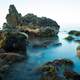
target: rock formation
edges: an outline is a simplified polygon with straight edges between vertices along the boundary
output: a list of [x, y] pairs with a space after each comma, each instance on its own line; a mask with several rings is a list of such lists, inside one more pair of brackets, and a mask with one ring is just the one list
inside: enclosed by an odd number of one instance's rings
[[[37, 17], [36, 15], [32, 14], [28, 14], [24, 16], [23, 16], [19, 13], [18, 12], [14, 5], [10, 5], [9, 10], [9, 14], [6, 16], [7, 24], [8, 25], [11, 27], [15, 27], [24, 32], [28, 33], [28, 35], [33, 36], [31, 35], [36, 36], [43, 37], [41, 36], [45, 37], [49, 37], [55, 35], [57, 35], [59, 31], [60, 26], [57, 24], [57, 22], [51, 19], [44, 17]], [[35, 31], [38, 30], [37, 32]]]
[[62, 59], [58, 60], [58, 59], [51, 62], [49, 62], [44, 65], [39, 69], [41, 74], [41, 80], [80, 80], [80, 74], [79, 74], [76, 72], [75, 72], [73, 68], [74, 68], [74, 64], [71, 60], [67, 59]]
[[26, 37], [27, 33], [26, 35], [19, 31], [20, 30], [15, 27], [18, 25], [18, 24], [21, 17], [21, 15], [19, 14], [14, 6], [15, 5], [10, 5], [9, 12], [9, 13], [6, 17], [7, 22], [3, 24], [3, 30], [0, 31], [0, 80], [2, 79], [4, 72], [6, 72], [9, 68], [12, 63], [21, 61], [25, 59], [26, 55], [26, 51], [28, 50], [26, 48], [27, 44], [26, 46], [27, 40], [27, 35]]
[[17, 26], [20, 20], [21, 16], [21, 14], [19, 14], [14, 5], [10, 5], [9, 10], [9, 15], [8, 13], [6, 17], [7, 23], [11, 26]]
[[9, 12], [6, 17], [6, 23], [3, 24], [3, 30], [0, 31], [0, 80], [1, 80], [3, 73], [4, 72], [9, 68], [11, 63], [18, 61], [20, 61], [24, 59], [26, 55], [26, 50], [27, 52], [26, 47], [27, 45], [26, 44], [27, 42], [26, 41], [28, 37], [31, 37], [31, 39], [33, 35], [33, 39], [35, 37], [40, 37], [38, 38], [45, 37], [53, 37], [57, 36], [57, 35], [59, 31], [60, 26], [58, 25], [56, 21], [54, 21], [51, 19], [44, 17], [37, 17], [36, 15], [32, 14], [28, 14], [24, 16], [23, 16], [19, 13], [18, 12], [14, 5], [10, 5], [9, 8]]

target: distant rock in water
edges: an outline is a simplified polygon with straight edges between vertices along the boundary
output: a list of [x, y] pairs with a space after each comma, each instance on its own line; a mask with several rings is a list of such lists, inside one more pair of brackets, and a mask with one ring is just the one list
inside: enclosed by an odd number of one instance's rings
[[80, 31], [72, 30], [68, 32], [68, 37], [64, 38], [69, 41], [74, 41], [80, 43]]
[[68, 33], [69, 35], [80, 36], [80, 31], [72, 30]]
[[57, 24], [57, 22], [49, 18], [43, 17], [38, 17], [35, 15], [30, 13], [24, 16], [22, 16], [20, 12], [19, 14], [18, 12], [14, 5], [10, 5], [9, 8], [9, 14], [7, 14], [6, 19], [7, 21], [6, 26], [4, 23], [3, 28], [7, 28], [7, 27], [11, 28], [14, 27], [20, 30], [21, 31], [25, 32], [32, 37], [38, 36], [39, 37], [49, 37], [55, 35], [57, 35], [59, 31], [60, 26]]
[[75, 39], [71, 36], [67, 36], [65, 39], [65, 40], [70, 41], [74, 40]]

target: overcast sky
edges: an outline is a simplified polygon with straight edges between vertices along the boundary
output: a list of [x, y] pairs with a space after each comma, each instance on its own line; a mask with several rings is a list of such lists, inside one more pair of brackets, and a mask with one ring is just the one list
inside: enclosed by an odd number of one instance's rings
[[59, 25], [63, 26], [66, 25], [76, 25], [78, 24], [79, 26], [80, 22], [80, 0], [0, 0], [0, 26], [2, 26], [3, 22], [7, 21], [5, 19], [7, 12], [8, 14], [8, 9], [10, 4], [14, 4], [16, 7], [18, 11], [19, 12], [23, 14], [21, 15], [24, 15], [28, 13], [33, 13], [37, 15], [38, 16], [45, 16], [57, 21]]

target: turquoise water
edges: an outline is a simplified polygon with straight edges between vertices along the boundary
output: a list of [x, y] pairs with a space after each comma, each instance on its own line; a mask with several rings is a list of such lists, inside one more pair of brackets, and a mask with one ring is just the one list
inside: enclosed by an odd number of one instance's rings
[[6, 80], [38, 80], [39, 76], [35, 71], [36, 69], [45, 63], [49, 61], [52, 61], [56, 59], [60, 59], [65, 58], [70, 59], [74, 62], [75, 68], [74, 68], [79, 74], [80, 72], [80, 60], [77, 56], [76, 49], [79, 44], [74, 42], [69, 42], [65, 40], [64, 41], [64, 37], [65, 37], [68, 35], [64, 32], [60, 32], [59, 35], [59, 42], [63, 44], [60, 46], [55, 46], [52, 44], [45, 48], [38, 48], [28, 47], [27, 52], [28, 56], [28, 60], [27, 58], [24, 62], [14, 64], [14, 66], [13, 64], [5, 77]]

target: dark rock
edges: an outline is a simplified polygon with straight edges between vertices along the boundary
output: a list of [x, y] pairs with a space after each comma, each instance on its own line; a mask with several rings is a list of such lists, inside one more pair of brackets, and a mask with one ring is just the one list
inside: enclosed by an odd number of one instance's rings
[[26, 45], [27, 41], [26, 43], [26, 37], [23, 35], [16, 33], [10, 33], [9, 35], [8, 33], [6, 40], [5, 39], [5, 44], [3, 48], [4, 48], [6, 52], [13, 52], [18, 53], [24, 55], [26, 55]]
[[0, 49], [0, 53], [5, 53], [5, 50], [1, 48]]
[[69, 36], [64, 39], [70, 41], [71, 41], [75, 39], [71, 36]]
[[58, 47], [58, 46], [62, 46], [62, 43], [56, 43], [54, 44], [53, 45], [53, 46]]
[[[41, 77], [42, 79], [41, 80], [67, 80], [67, 76], [68, 78], [74, 80], [74, 79], [70, 78], [70, 76], [66, 73], [66, 71], [72, 72], [72, 74], [75, 74], [75, 77], [79, 77], [78, 73], [76, 73], [76, 74], [74, 73], [73, 66], [74, 66], [73, 62], [71, 60], [67, 59], [54, 60], [53, 62], [49, 62], [42, 66], [39, 70], [41, 71], [42, 77]], [[71, 76], [74, 76], [74, 75], [71, 75]], [[76, 80], [76, 79], [75, 79]]]
[[65, 70], [64, 75], [67, 79], [77, 80], [80, 80], [80, 74], [77, 73], [73, 71], [66, 71]]
[[80, 36], [80, 31], [73, 30], [68, 33], [69, 35]]
[[5, 61], [7, 62], [5, 63], [11, 63], [21, 61], [25, 58], [24, 56], [19, 54], [20, 53], [1, 53], [0, 56], [0, 58], [4, 60]]
[[[51, 19], [44, 17], [37, 17], [36, 15], [32, 14], [28, 14], [22, 17], [20, 13], [18, 13], [18, 12], [14, 5], [10, 5], [9, 9], [9, 13], [6, 17], [7, 23], [9, 26], [18, 28], [18, 29], [27, 33], [28, 33], [29, 37], [30, 36], [34, 35], [32, 36], [44, 37], [48, 37], [53, 36], [58, 34], [60, 26], [57, 24], [57, 22]], [[39, 31], [36, 32], [37, 28]]]
[[21, 18], [21, 14], [19, 14], [14, 5], [10, 5], [9, 9], [9, 13], [6, 17], [7, 22], [9, 25], [14, 26], [18, 25], [18, 24], [20, 20], [19, 19]]

